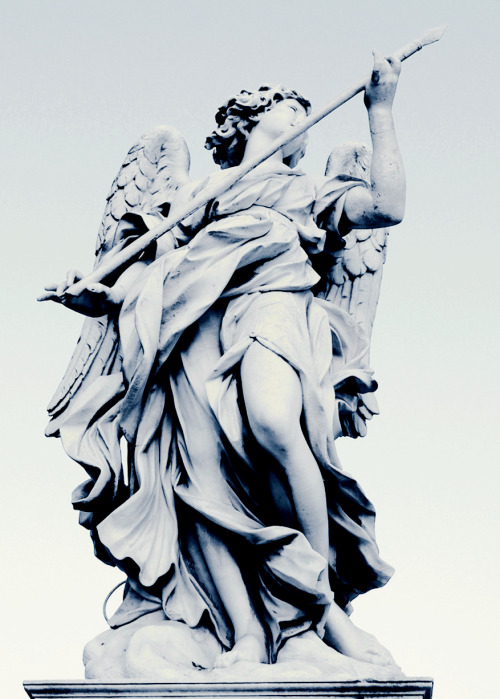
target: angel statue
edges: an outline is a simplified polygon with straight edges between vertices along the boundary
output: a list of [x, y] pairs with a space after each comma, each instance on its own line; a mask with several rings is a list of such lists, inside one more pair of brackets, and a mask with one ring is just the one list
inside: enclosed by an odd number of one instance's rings
[[[355, 480], [341, 468], [334, 441], [340, 436], [364, 436], [367, 422], [377, 410], [368, 353], [386, 240], [386, 228], [402, 221], [405, 193], [404, 173], [393, 126], [392, 105], [400, 70], [400, 61], [375, 54], [375, 66], [364, 92], [373, 147], [371, 157], [359, 147], [345, 147], [331, 156], [325, 176], [308, 176], [295, 167], [305, 152], [307, 135], [296, 138], [112, 274], [75, 295], [66, 290], [82, 276], [72, 270], [62, 284], [48, 286], [42, 300], [52, 299], [88, 317], [69, 367], [49, 407], [48, 436], [60, 437], [66, 453], [86, 470], [89, 478], [73, 492], [73, 504], [93, 540], [96, 557], [126, 573], [123, 601], [109, 621], [113, 634], [128, 634], [130, 665], [122, 676], [139, 676], [139, 640], [150, 643], [168, 628], [178, 641], [160, 642], [158, 667], [171, 667], [173, 658], [188, 652], [179, 637], [203, 639], [187, 663], [192, 668], [224, 669], [241, 662], [271, 666], [291, 658], [294, 643], [312, 644], [314, 656], [353, 659], [371, 667], [396, 667], [389, 652], [370, 634], [355, 626], [349, 618], [352, 599], [389, 581], [393, 569], [380, 558], [374, 534], [374, 508]], [[115, 255], [227, 173], [220, 171], [200, 182], [188, 179], [189, 154], [182, 136], [172, 127], [159, 127], [145, 134], [130, 150], [111, 188], [97, 242], [96, 266]], [[310, 102], [292, 89], [265, 85], [254, 91], [244, 90], [227, 101], [216, 114], [216, 127], [205, 143], [222, 171], [242, 165], [309, 115]], [[97, 649], [88, 647], [87, 676], [96, 677]]]

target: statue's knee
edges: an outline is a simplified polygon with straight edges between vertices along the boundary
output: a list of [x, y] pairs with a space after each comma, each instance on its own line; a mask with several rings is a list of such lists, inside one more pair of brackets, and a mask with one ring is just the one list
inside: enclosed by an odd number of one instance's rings
[[267, 408], [258, 411], [258, 415], [254, 415], [251, 423], [251, 427], [254, 435], [258, 442], [267, 450], [274, 454], [281, 453], [285, 453], [293, 448], [295, 431], [301, 428], [297, 420], [286, 411], [275, 407], [272, 409]]

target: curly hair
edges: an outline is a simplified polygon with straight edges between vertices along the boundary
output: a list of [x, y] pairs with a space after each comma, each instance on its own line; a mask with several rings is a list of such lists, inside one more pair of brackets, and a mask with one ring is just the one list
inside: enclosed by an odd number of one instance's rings
[[[209, 150], [213, 149], [213, 159], [223, 169], [239, 165], [243, 157], [247, 139], [249, 134], [259, 120], [258, 115], [284, 99], [293, 99], [303, 106], [308, 114], [310, 111], [311, 105], [309, 101], [295, 91], [289, 90], [283, 86], [262, 85], [258, 90], [253, 91], [243, 90], [220, 107], [215, 117], [218, 126], [206, 139], [205, 148]], [[294, 165], [298, 158], [294, 158], [295, 154], [284, 160], [286, 165]]]

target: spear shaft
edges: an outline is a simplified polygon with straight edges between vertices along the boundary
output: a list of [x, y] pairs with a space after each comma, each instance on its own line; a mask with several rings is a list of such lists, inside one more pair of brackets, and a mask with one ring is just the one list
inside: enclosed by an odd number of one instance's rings
[[[172, 229], [191, 215], [228, 190], [248, 173], [276, 152], [295, 139], [332, 112], [364, 90], [371, 76], [366, 74], [362, 79], [319, 110], [308, 116], [277, 139], [267, 148], [243, 165], [232, 168], [226, 175], [222, 175], [209, 184], [184, 207], [179, 211], [175, 211], [160, 224], [144, 234], [135, 241], [100, 265], [84, 278], [69, 287], [64, 293], [75, 296], [84, 291], [89, 283], [101, 281], [148, 247], [155, 240]], [[402, 62], [424, 47], [439, 40], [447, 27], [443, 26], [428, 30], [422, 36], [406, 45], [392, 55]]]

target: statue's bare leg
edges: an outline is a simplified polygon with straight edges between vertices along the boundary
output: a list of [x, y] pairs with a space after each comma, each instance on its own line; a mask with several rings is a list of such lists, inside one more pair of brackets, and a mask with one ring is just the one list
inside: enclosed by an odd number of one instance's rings
[[267, 657], [265, 633], [253, 607], [239, 568], [227, 547], [216, 535], [213, 531], [209, 531], [210, 525], [203, 525], [199, 524], [197, 528], [199, 537], [203, 547], [203, 553], [208, 565], [224, 607], [232, 623], [234, 631], [234, 645], [231, 650], [221, 655], [215, 663], [215, 667], [225, 667], [240, 661], [248, 661], [260, 663], [267, 663]]
[[315, 550], [327, 560], [329, 543], [326, 498], [324, 483], [317, 463], [303, 434], [300, 422], [303, 404], [301, 383], [295, 370], [280, 357], [255, 341], [246, 352], [241, 364], [241, 381], [244, 400], [250, 427], [257, 441], [275, 460], [278, 467], [282, 469], [290, 488], [295, 512], [299, 527]]
[[[241, 365], [241, 377], [243, 394], [250, 427], [255, 437], [262, 447], [271, 454], [285, 474], [290, 487], [291, 495], [299, 527], [313, 548], [327, 560], [329, 547], [328, 520], [325, 488], [318, 464], [303, 434], [300, 420], [303, 406], [300, 380], [294, 369], [283, 359], [255, 341], [246, 353]], [[335, 603], [331, 604], [326, 625], [325, 642], [343, 654], [365, 662], [386, 665], [394, 662], [388, 651], [370, 634], [356, 627], [345, 613]], [[326, 584], [326, 572], [323, 582]]]

